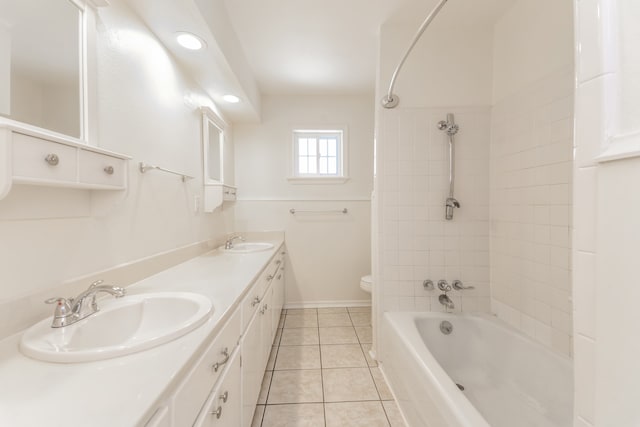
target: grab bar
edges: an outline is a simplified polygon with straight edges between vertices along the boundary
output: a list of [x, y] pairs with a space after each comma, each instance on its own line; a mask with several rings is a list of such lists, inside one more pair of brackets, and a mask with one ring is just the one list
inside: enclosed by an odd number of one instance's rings
[[298, 209], [291, 208], [289, 211], [292, 215], [298, 213], [336, 213], [347, 214], [349, 209], [345, 208], [344, 208], [340, 210], [296, 210]]

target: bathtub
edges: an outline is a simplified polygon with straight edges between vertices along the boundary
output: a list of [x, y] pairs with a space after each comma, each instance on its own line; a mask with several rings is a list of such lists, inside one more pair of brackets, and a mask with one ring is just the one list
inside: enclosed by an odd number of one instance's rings
[[[442, 313], [392, 313], [384, 313], [381, 331], [382, 339], [379, 354], [381, 366], [410, 427], [571, 427], [573, 420], [573, 374], [571, 361], [550, 351], [489, 315], [446, 314]], [[453, 330], [447, 335], [440, 331], [443, 320], [449, 322]]]

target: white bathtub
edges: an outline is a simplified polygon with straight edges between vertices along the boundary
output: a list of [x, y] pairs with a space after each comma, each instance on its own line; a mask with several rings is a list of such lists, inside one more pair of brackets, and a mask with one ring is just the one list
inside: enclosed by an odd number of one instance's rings
[[[379, 354], [384, 372], [410, 427], [571, 427], [573, 417], [573, 373], [571, 360], [555, 354], [489, 315], [422, 313], [385, 313], [382, 325], [382, 339]], [[450, 335], [440, 332], [440, 323], [446, 319], [454, 327]], [[462, 392], [456, 384], [465, 387]]]

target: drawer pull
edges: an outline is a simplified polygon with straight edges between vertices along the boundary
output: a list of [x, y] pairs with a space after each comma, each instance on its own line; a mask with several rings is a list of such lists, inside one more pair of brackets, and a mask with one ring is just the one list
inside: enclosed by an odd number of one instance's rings
[[265, 304], [260, 311], [260, 314], [265, 314], [266, 310], [268, 309], [268, 305], [266, 304]]
[[114, 172], [114, 167], [112, 166], [108, 166], [103, 169], [105, 173], [109, 174], [107, 175], [112, 175]]
[[224, 393], [220, 395], [219, 399], [222, 400], [223, 403], [226, 403], [228, 399], [228, 391], [225, 391]]
[[267, 277], [267, 281], [271, 281], [274, 277], [273, 275], [268, 275]]
[[220, 405], [216, 410], [211, 412], [211, 415], [216, 415], [216, 418], [219, 419], [221, 417], [222, 413], [222, 408]]
[[51, 153], [52, 154], [48, 154], [45, 158], [45, 160], [49, 165], [54, 166], [58, 165], [59, 163], [59, 158], [57, 154]]
[[280, 265], [282, 261], [280, 260], [276, 260], [275, 264], [276, 262], [276, 265]]
[[253, 307], [254, 307], [261, 302], [261, 299], [259, 297], [255, 297], [252, 302], [251, 305]]
[[214, 363], [212, 366], [214, 372], [218, 372], [219, 368], [228, 362], [229, 358], [229, 353], [228, 348], [224, 348], [221, 352], [221, 354], [226, 357], [222, 360], [222, 361]]
[[277, 280], [280, 280], [282, 276], [282, 274], [280, 274], [277, 276]]

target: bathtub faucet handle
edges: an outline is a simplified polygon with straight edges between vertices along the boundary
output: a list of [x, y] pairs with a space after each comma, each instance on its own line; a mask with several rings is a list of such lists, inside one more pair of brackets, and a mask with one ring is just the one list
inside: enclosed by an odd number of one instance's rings
[[461, 280], [454, 280], [452, 283], [452, 285], [453, 289], [460, 290], [465, 290], [474, 289], [474, 286], [464, 286], [464, 285]]
[[452, 288], [448, 283], [446, 280], [439, 280], [437, 284], [439, 290], [440, 290], [446, 293], [452, 290]]

